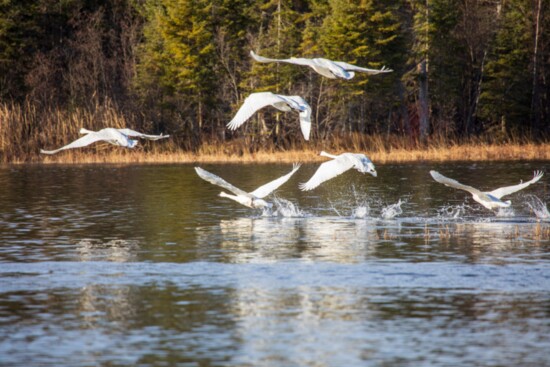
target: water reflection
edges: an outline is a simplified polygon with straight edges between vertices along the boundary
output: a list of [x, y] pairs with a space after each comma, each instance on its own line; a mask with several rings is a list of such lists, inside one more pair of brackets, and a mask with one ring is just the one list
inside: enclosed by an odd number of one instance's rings
[[[549, 162], [493, 162], [489, 163], [378, 165], [378, 178], [366, 180], [360, 175], [349, 175], [332, 180], [312, 192], [303, 193], [294, 185], [285, 185], [277, 193], [275, 210], [269, 213], [254, 212], [216, 197], [217, 189], [202, 184], [190, 165], [146, 166], [20, 166], [0, 170], [0, 304], [0, 365], [230, 365], [251, 366], [288, 365], [345, 366], [416, 365], [546, 365], [550, 331], [549, 317], [550, 232], [547, 183], [532, 185], [528, 194], [512, 197], [513, 213], [501, 217], [482, 209], [465, 194], [451, 191], [429, 179], [429, 169], [441, 170], [479, 186], [490, 177], [495, 188], [527, 171], [550, 168]], [[219, 166], [209, 167], [238, 186], [244, 182], [253, 187], [267, 181], [276, 171], [286, 172], [289, 165]], [[295, 182], [303, 182], [309, 174], [307, 169], [297, 172]]]
[[117, 240], [112, 240], [105, 242], [92, 239], [83, 239], [76, 244], [78, 255], [81, 261], [108, 261], [123, 262], [134, 261], [138, 258], [138, 254], [140, 250], [139, 241]]

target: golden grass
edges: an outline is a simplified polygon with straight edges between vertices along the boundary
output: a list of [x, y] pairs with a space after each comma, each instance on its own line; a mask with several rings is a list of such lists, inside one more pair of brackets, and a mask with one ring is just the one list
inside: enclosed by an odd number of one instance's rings
[[336, 134], [326, 141], [303, 141], [300, 135], [295, 142], [284, 142], [285, 149], [276, 145], [266, 137], [262, 140], [249, 136], [242, 136], [226, 141], [209, 139], [210, 143], [202, 145], [193, 152], [184, 150], [177, 142], [184, 137], [174, 137], [154, 142], [142, 141], [136, 149], [131, 150], [104, 144], [97, 144], [81, 149], [64, 151], [52, 156], [39, 154], [40, 148], [52, 149], [65, 145], [79, 136], [78, 131], [82, 126], [95, 131], [105, 127], [131, 127], [152, 133], [146, 126], [138, 127], [133, 118], [121, 114], [111, 104], [97, 105], [85, 110], [38, 109], [30, 103], [21, 105], [3, 102], [0, 106], [0, 163], [43, 163], [47, 164], [102, 163], [204, 163], [212, 162], [227, 163], [315, 162], [327, 159], [319, 156], [321, 149], [336, 154], [347, 151], [366, 153], [375, 163], [427, 161], [525, 160], [550, 160], [550, 143], [539, 144], [513, 139], [507, 141], [493, 142], [486, 138], [474, 138], [462, 143], [439, 137], [432, 138], [424, 145], [418, 144], [408, 137], [393, 135], [369, 135], [354, 133], [343, 136]]
[[[210, 147], [205, 154], [201, 149], [196, 153], [184, 151], [174, 147], [171, 143], [167, 148], [162, 147], [163, 141], [153, 143], [159, 146], [149, 149], [130, 150], [112, 146], [103, 146], [99, 149], [93, 148], [61, 152], [54, 156], [36, 155], [30, 162], [55, 163], [69, 164], [74, 163], [268, 163], [317, 162], [327, 160], [319, 155], [319, 151], [325, 148], [280, 151], [269, 149], [256, 152], [240, 152], [216, 151]], [[374, 163], [389, 163], [427, 161], [468, 161], [491, 160], [550, 160], [550, 144], [540, 144], [489, 145], [471, 144], [455, 145], [448, 147], [434, 147], [410, 149], [400, 148], [385, 150], [353, 150], [367, 154]], [[327, 150], [334, 154], [349, 151], [344, 147]], [[28, 160], [12, 160], [13, 163], [29, 162]]]

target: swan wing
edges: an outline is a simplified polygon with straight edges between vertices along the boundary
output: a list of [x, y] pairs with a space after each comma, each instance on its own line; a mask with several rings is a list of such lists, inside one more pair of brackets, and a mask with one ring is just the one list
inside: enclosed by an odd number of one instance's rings
[[541, 171], [535, 171], [533, 178], [529, 181], [516, 185], [499, 188], [488, 193], [499, 199], [506, 196], [523, 189], [532, 184], [537, 182], [542, 178], [543, 174]]
[[386, 73], [391, 72], [394, 70], [383, 67], [381, 68], [383, 69], [373, 69], [361, 67], [344, 62], [336, 61], [334, 61], [334, 63], [342, 68], [347, 71], [356, 71], [365, 73], [373, 75], [381, 73]]
[[76, 140], [67, 145], [55, 150], [40, 150], [40, 153], [45, 154], [55, 154], [60, 151], [68, 149], [79, 148], [87, 146], [98, 141], [106, 140], [106, 138], [103, 134], [99, 134], [95, 132], [90, 132]]
[[283, 184], [288, 181], [295, 172], [300, 168], [301, 164], [294, 164], [291, 172], [258, 188], [252, 192], [250, 194], [258, 198], [263, 198], [265, 197], [278, 188]]
[[309, 140], [311, 129], [311, 108], [307, 102], [300, 96], [286, 96], [286, 98], [290, 100], [298, 106], [299, 110], [300, 128], [305, 140]]
[[265, 63], [277, 62], [281, 62], [300, 65], [309, 66], [313, 65], [313, 63], [312, 59], [304, 58], [298, 58], [292, 57], [288, 59], [276, 59], [264, 57], [258, 55], [252, 51], [250, 51], [250, 55], [258, 62]]
[[238, 128], [256, 112], [264, 107], [269, 105], [273, 105], [279, 102], [284, 102], [284, 100], [277, 95], [270, 92], [260, 92], [251, 94], [246, 98], [234, 117], [227, 125], [230, 130], [234, 130]]
[[304, 110], [299, 113], [300, 117], [300, 128], [305, 140], [308, 141], [310, 137], [311, 127], [311, 109], [309, 106]]
[[144, 134], [133, 130], [131, 129], [126, 128], [122, 129], [117, 129], [118, 131], [127, 136], [131, 137], [135, 137], [142, 138], [150, 140], [157, 140], [167, 138], [170, 136], [162, 134], [158, 135], [152, 135]]
[[195, 170], [200, 178], [210, 183], [221, 187], [237, 195], [241, 195], [251, 197], [251, 195], [236, 187], [218, 176], [207, 171], [199, 167], [195, 167]]
[[314, 189], [322, 183], [335, 177], [343, 173], [348, 170], [354, 166], [354, 162], [346, 157], [344, 156], [340, 156], [330, 161], [322, 163], [312, 177], [305, 183], [300, 184], [300, 188], [302, 191], [306, 191]]
[[447, 177], [443, 175], [436, 171], [433, 170], [429, 172], [435, 181], [450, 187], [466, 191], [484, 198], [485, 194], [479, 190], [473, 187], [466, 185], [462, 184], [455, 180]]

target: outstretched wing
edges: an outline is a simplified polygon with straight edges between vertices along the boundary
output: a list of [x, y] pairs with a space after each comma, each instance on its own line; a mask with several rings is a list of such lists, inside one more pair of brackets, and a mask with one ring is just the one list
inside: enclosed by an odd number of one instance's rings
[[54, 154], [60, 151], [68, 149], [79, 148], [87, 146], [98, 141], [105, 140], [105, 138], [102, 134], [98, 134], [93, 132], [90, 132], [69, 144], [55, 150], [40, 150], [40, 153], [45, 154]]
[[196, 172], [201, 178], [210, 183], [221, 187], [229, 191], [230, 191], [236, 195], [241, 195], [251, 197], [251, 195], [236, 187], [224, 180], [218, 176], [207, 171], [199, 167], [195, 167]]
[[373, 69], [361, 67], [344, 62], [336, 61], [333, 62], [344, 69], [344, 70], [349, 71], [356, 71], [365, 73], [373, 75], [377, 74], [384, 73], [392, 72], [394, 70], [383, 67], [381, 68], [383, 69]]
[[330, 161], [325, 162], [321, 164], [313, 176], [305, 183], [303, 183], [299, 186], [302, 191], [306, 191], [314, 189], [322, 183], [335, 177], [343, 173], [353, 167], [353, 161], [344, 156], [339, 156], [334, 159]]
[[258, 198], [263, 198], [265, 197], [278, 188], [283, 184], [288, 181], [293, 174], [300, 168], [301, 164], [294, 164], [291, 172], [281, 177], [262, 186], [258, 188], [252, 192], [250, 194]]
[[275, 59], [263, 57], [256, 54], [252, 51], [250, 51], [250, 55], [258, 62], [264, 63], [279, 62], [287, 63], [306, 66], [311, 66], [313, 63], [312, 59], [304, 58], [298, 58], [292, 57], [288, 59]]
[[479, 190], [473, 187], [466, 185], [464, 185], [453, 179], [447, 178], [449, 177], [444, 176], [437, 171], [431, 170], [430, 173], [434, 180], [438, 182], [447, 186], [466, 191], [479, 196], [484, 196], [485, 194]]
[[135, 137], [142, 138], [150, 140], [157, 140], [167, 138], [170, 136], [162, 134], [158, 135], [151, 135], [145, 134], [126, 128], [122, 129], [116, 129], [120, 132], [130, 137]]
[[255, 112], [264, 107], [268, 105], [272, 105], [278, 102], [285, 102], [279, 96], [270, 92], [260, 92], [251, 94], [245, 99], [242, 105], [234, 117], [227, 125], [228, 129], [234, 130], [241, 126], [244, 122], [250, 118]]
[[309, 106], [304, 110], [299, 113], [300, 117], [300, 128], [305, 140], [308, 141], [310, 137], [311, 127], [311, 109]]
[[305, 140], [309, 140], [311, 128], [311, 108], [307, 102], [305, 101], [303, 97], [299, 96], [282, 96], [289, 99], [297, 105], [298, 105], [301, 110], [299, 113], [300, 124], [300, 128]]
[[523, 189], [532, 184], [537, 182], [538, 181], [542, 178], [543, 174], [541, 171], [535, 171], [534, 174], [533, 178], [531, 180], [524, 183], [521, 183], [517, 185], [499, 188], [488, 193], [500, 199], [502, 197], [506, 196]]

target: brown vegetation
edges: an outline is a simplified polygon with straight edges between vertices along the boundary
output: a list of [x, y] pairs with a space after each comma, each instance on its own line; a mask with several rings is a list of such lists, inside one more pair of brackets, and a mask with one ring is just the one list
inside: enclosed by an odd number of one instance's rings
[[133, 127], [133, 121], [121, 115], [111, 106], [98, 105], [92, 110], [75, 109], [71, 112], [56, 110], [41, 114], [30, 105], [26, 106], [3, 104], [0, 108], [0, 161], [4, 163], [40, 162], [45, 163], [150, 163], [225, 162], [245, 163], [260, 162], [309, 162], [326, 160], [317, 154], [322, 150], [337, 153], [349, 151], [366, 153], [376, 163], [413, 161], [512, 160], [550, 160], [550, 143], [531, 143], [520, 139], [495, 142], [483, 137], [460, 142], [442, 138], [433, 138], [423, 145], [410, 139], [395, 135], [349, 133], [343, 136], [333, 136], [329, 141], [319, 141], [288, 143], [282, 147], [264, 136], [259, 144], [255, 137], [247, 136], [226, 141], [223, 130], [192, 152], [179, 146], [177, 138], [153, 142], [142, 140], [136, 149], [131, 150], [100, 143], [85, 148], [61, 152], [54, 156], [41, 155], [38, 150], [58, 148], [77, 138], [79, 129], [83, 127], [93, 130], [98, 130], [106, 126], [115, 127]]

